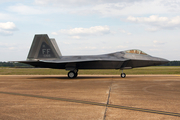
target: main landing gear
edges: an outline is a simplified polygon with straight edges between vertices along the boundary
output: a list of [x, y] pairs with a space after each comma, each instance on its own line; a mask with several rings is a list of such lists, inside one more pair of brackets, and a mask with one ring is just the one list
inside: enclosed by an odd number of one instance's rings
[[123, 71], [122, 69], [121, 78], [125, 78], [126, 76], [125, 72], [124, 74]]
[[78, 74], [78, 71], [72, 71], [68, 72], [68, 77], [72, 79], [72, 78], [76, 78]]

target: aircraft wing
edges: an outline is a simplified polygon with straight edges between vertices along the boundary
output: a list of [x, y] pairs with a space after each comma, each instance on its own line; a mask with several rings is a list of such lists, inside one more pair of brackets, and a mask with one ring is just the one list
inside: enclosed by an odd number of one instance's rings
[[100, 61], [109, 61], [114, 62], [112, 61], [117, 62], [119, 62], [117, 61], [122, 62], [129, 60], [131, 59], [76, 59], [74, 60], [39, 60], [39, 62], [52, 63], [74, 63], [87, 62]]

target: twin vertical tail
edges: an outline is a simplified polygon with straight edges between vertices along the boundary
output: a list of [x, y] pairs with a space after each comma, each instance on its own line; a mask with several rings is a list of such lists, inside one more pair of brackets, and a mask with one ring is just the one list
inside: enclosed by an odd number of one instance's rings
[[60, 58], [62, 55], [55, 40], [56, 39], [50, 39], [47, 34], [38, 34], [40, 35], [35, 35], [34, 39], [32, 44], [28, 55], [27, 60], [51, 60], [60, 59]]

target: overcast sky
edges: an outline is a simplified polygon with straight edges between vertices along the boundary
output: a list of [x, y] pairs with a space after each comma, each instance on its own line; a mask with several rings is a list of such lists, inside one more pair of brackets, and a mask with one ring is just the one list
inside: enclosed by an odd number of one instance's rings
[[180, 0], [27, 0], [0, 0], [0, 61], [25, 60], [27, 56], [33, 39], [35, 34], [47, 34], [51, 38], [55, 38], [61, 51], [62, 55], [86, 55], [110, 53], [120, 51], [131, 49], [139, 49], [150, 55], [165, 58], [171, 60], [180, 60]]

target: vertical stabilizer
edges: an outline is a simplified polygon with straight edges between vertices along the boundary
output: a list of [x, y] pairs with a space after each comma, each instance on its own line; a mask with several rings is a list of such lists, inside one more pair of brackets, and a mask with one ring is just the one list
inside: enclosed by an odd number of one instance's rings
[[55, 40], [56, 39], [49, 39], [48, 35], [46, 34], [38, 34], [40, 35], [35, 35], [34, 39], [32, 44], [28, 55], [27, 60], [45, 60], [60, 59], [60, 56], [62, 56], [57, 44]]
[[52, 38], [50, 39], [55, 49], [59, 56], [63, 56], [62, 55], [56, 42], [55, 39]]

